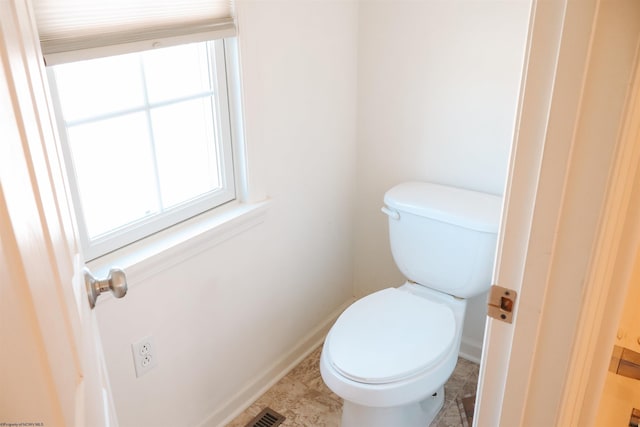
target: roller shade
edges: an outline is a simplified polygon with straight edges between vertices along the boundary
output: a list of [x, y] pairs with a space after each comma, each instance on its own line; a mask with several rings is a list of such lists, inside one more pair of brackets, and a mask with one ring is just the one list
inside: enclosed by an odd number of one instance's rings
[[47, 65], [119, 54], [191, 42], [210, 40], [235, 35], [235, 26], [233, 16], [232, 0], [33, 0], [35, 16], [44, 57]]

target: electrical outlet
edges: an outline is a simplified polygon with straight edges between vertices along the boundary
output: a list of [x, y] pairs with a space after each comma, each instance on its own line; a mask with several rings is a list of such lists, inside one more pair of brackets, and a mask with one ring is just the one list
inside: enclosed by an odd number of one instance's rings
[[157, 365], [157, 351], [154, 340], [152, 336], [148, 336], [131, 345], [136, 375], [137, 378], [145, 374]]

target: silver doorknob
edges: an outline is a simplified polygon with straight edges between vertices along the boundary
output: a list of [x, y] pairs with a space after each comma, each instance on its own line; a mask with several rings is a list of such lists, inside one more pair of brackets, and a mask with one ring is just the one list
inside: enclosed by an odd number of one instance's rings
[[116, 268], [111, 268], [106, 279], [99, 280], [94, 277], [88, 268], [84, 268], [84, 273], [85, 284], [87, 292], [90, 308], [93, 309], [99, 295], [110, 290], [116, 298], [121, 298], [125, 296], [128, 288], [125, 273], [122, 269]]

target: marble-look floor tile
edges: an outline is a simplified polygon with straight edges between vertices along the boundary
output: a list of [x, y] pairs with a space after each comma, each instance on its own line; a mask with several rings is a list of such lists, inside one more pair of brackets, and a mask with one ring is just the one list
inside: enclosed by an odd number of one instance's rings
[[[284, 427], [339, 427], [342, 409], [342, 399], [326, 387], [321, 377], [319, 369], [319, 363], [322, 345], [312, 352], [283, 378], [260, 397], [226, 427], [243, 427], [249, 422], [263, 409], [268, 406], [286, 417], [285, 421], [280, 425]], [[459, 358], [453, 374], [445, 386], [445, 402], [443, 408], [433, 422], [431, 427], [459, 427], [463, 425], [456, 399], [464, 397], [475, 393], [479, 369], [478, 364]]]

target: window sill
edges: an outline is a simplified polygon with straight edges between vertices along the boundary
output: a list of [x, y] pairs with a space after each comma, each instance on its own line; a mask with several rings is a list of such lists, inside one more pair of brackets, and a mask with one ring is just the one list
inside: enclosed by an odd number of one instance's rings
[[117, 267], [125, 270], [129, 286], [134, 285], [164, 270], [174, 266], [218, 244], [263, 222], [270, 202], [266, 200], [258, 203], [241, 203], [233, 202], [227, 206], [220, 207], [165, 230], [87, 263], [88, 268], [93, 272], [94, 276], [101, 278], [106, 277], [110, 268]]

